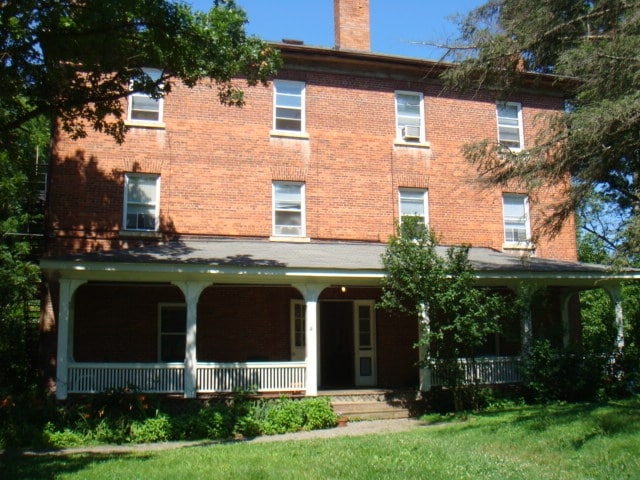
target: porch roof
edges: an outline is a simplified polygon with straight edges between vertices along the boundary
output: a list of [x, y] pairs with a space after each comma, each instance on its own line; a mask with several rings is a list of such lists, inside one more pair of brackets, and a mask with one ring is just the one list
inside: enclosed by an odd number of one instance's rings
[[[57, 272], [64, 277], [77, 278], [120, 279], [128, 274], [143, 280], [152, 273], [155, 280], [164, 274], [179, 274], [185, 276], [219, 275], [227, 282], [249, 283], [255, 281], [259, 283], [282, 283], [282, 277], [289, 277], [287, 283], [293, 281], [293, 277], [309, 279], [341, 279], [350, 283], [377, 284], [384, 275], [381, 259], [387, 245], [382, 243], [312, 241], [308, 242], [287, 242], [260, 240], [183, 238], [179, 240], [141, 247], [45, 258], [41, 260], [41, 267], [48, 273]], [[510, 255], [487, 248], [472, 247], [468, 253], [479, 282], [486, 284], [503, 284], [509, 280], [537, 280], [553, 284], [571, 286], [575, 285], [590, 286], [630, 279], [640, 279], [640, 270], [612, 272], [608, 266]], [[438, 247], [438, 252], [444, 256], [448, 247]]]

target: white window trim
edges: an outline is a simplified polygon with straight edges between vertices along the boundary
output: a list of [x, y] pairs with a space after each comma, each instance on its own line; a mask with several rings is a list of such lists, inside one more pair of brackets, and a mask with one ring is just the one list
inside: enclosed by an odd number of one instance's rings
[[[422, 92], [397, 90], [394, 93], [395, 126], [396, 132], [394, 143], [398, 145], [407, 146], [429, 147], [430, 145], [426, 140], [426, 123], [425, 118], [424, 95]], [[420, 133], [418, 141], [406, 140], [403, 135], [403, 128], [399, 126], [398, 103], [398, 95], [415, 95], [419, 96], [420, 108]]]
[[[159, 174], [131, 173], [125, 173], [124, 191], [123, 200], [123, 216], [122, 231], [129, 232], [157, 232], [159, 228], [160, 195], [160, 185], [161, 179]], [[128, 188], [130, 179], [135, 177], [146, 177], [155, 178], [156, 182], [155, 197], [152, 204], [155, 206], [154, 213], [154, 218], [155, 222], [154, 229], [127, 229], [127, 217], [129, 201], [128, 200]]]
[[[306, 186], [304, 182], [288, 181], [272, 181], [272, 235], [271, 239], [274, 240], [307, 241], [306, 234], [306, 199], [305, 201], [306, 193]], [[280, 234], [276, 232], [276, 185], [300, 185], [301, 207], [301, 216], [300, 235], [290, 235]]]
[[496, 102], [496, 119], [497, 135], [498, 143], [501, 143], [500, 136], [500, 120], [498, 107], [501, 105], [510, 106], [514, 106], [517, 108], [518, 124], [518, 131], [519, 137], [520, 147], [507, 147], [505, 144], [505, 148], [509, 148], [513, 152], [517, 152], [521, 151], [524, 147], [524, 132], [522, 112], [522, 104], [519, 102]]
[[[403, 217], [407, 217], [408, 215], [403, 215], [402, 210], [402, 192], [418, 192], [423, 194], [423, 200], [424, 218], [425, 226], [429, 226], [429, 219], [428, 196], [428, 190], [426, 189], [405, 187], [400, 187], [398, 190], [398, 204], [399, 220], [401, 225]], [[418, 216], [416, 215], [410, 215], [412, 216]]]
[[[163, 119], [164, 99], [162, 98], [157, 99], [158, 107], [158, 120], [152, 120], [132, 119], [132, 112], [133, 104], [132, 97], [136, 96], [143, 97], [149, 97], [148, 95], [137, 92], [132, 92], [127, 99], [127, 118], [125, 124], [129, 126], [145, 127], [150, 128], [165, 128], [165, 124]], [[151, 76], [151, 72], [157, 72], [162, 73], [159, 69], [151, 68], [143, 68], [143, 71]]]
[[[273, 80], [273, 102], [272, 125], [273, 127], [270, 133], [273, 136], [280, 136], [298, 138], [307, 138], [309, 137], [306, 131], [306, 83], [301, 81], [285, 80]], [[277, 97], [278, 85], [293, 85], [301, 87], [301, 93], [300, 91], [301, 101], [300, 109], [301, 111], [301, 123], [300, 130], [276, 129], [277, 107]]]
[[[503, 211], [502, 220], [503, 242], [503, 249], [512, 249], [531, 250], [535, 248], [531, 240], [530, 211], [529, 198], [526, 194], [510, 193], [502, 193], [502, 203]], [[516, 197], [524, 199], [525, 221], [525, 229], [526, 241], [507, 241], [505, 225], [506, 221], [505, 202], [505, 197]]]
[[[170, 333], [164, 334], [162, 331], [162, 309], [166, 307], [183, 307], [186, 312], [187, 304], [183, 303], [172, 303], [164, 302], [158, 304], [157, 319], [157, 361], [165, 363], [162, 360], [162, 339], [163, 335], [183, 335], [176, 333], [168, 334]], [[185, 356], [186, 354], [186, 324], [184, 333], [185, 341]], [[165, 362], [168, 363], [178, 363], [176, 360], [176, 362]], [[183, 363], [185, 361], [179, 362], [179, 363]]]

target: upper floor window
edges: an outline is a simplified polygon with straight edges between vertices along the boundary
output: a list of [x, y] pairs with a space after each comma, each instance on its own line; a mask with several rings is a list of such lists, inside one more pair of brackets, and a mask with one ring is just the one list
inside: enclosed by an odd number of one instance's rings
[[423, 105], [423, 94], [418, 92], [410, 92], [398, 91], [395, 93], [396, 113], [396, 138], [404, 142], [414, 142], [418, 143], [425, 142], [424, 108]]
[[[163, 98], [155, 99], [144, 93], [134, 92], [129, 95], [128, 110], [128, 115], [127, 120], [132, 122], [151, 123], [158, 123], [162, 122], [163, 106]], [[155, 82], [161, 77], [162, 71], [158, 69], [148, 68], [144, 68], [143, 71], [147, 75]]]
[[497, 102], [497, 109], [498, 137], [498, 142], [502, 145], [512, 150], [520, 150], [524, 144], [522, 122], [521, 104], [514, 102]]
[[280, 236], [303, 237], [305, 234], [305, 222], [304, 183], [298, 182], [273, 182], [273, 236]]
[[160, 306], [159, 350], [159, 361], [164, 362], [184, 362], [185, 357], [186, 337], [186, 306], [182, 304], [166, 304]]
[[159, 223], [159, 200], [160, 176], [153, 174], [141, 174], [125, 173], [124, 224], [126, 230], [149, 231], [153, 231], [157, 230]]
[[419, 189], [399, 188], [400, 214], [400, 223], [407, 217], [416, 217], [418, 224], [425, 226], [428, 224], [428, 215], [427, 192], [426, 190]]
[[503, 208], [504, 228], [505, 242], [509, 244], [524, 244], [528, 242], [531, 236], [529, 218], [529, 204], [527, 195], [517, 194], [503, 194]]
[[297, 132], [305, 132], [305, 82], [282, 80], [274, 80], [274, 129], [278, 131]]

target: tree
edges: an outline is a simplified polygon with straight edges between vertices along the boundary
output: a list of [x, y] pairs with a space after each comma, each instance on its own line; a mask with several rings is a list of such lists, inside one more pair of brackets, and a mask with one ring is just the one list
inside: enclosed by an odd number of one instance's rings
[[446, 385], [454, 388], [454, 401], [457, 409], [461, 408], [465, 383], [460, 367], [459, 358], [468, 358], [473, 362], [480, 348], [485, 345], [489, 336], [500, 333], [505, 322], [517, 317], [517, 302], [497, 292], [475, 287], [474, 271], [468, 256], [469, 247], [449, 247], [443, 256], [438, 251], [436, 233], [410, 217], [404, 219], [397, 232], [390, 240], [382, 259], [386, 274], [383, 280], [383, 294], [378, 307], [411, 315], [421, 321], [421, 337], [419, 344], [425, 347], [425, 358], [421, 359], [421, 365], [431, 367], [434, 359], [445, 379]]
[[[279, 54], [260, 39], [245, 35], [246, 14], [231, 0], [215, 0], [209, 13], [192, 12], [189, 6], [169, 0], [5, 0], [0, 7], [0, 106], [0, 143], [5, 145], [15, 139], [16, 132], [30, 120], [43, 116], [50, 119], [59, 119], [63, 129], [76, 139], [85, 136], [88, 127], [105, 132], [122, 143], [126, 130], [123, 118], [123, 98], [135, 91], [158, 98], [169, 93], [175, 80], [179, 79], [190, 87], [202, 80], [210, 80], [217, 88], [220, 101], [228, 105], [243, 105], [243, 95], [234, 78], [243, 76], [249, 86], [266, 81], [280, 65]], [[158, 68], [162, 73], [157, 79], [146, 74], [144, 68]]]
[[23, 392], [36, 383], [36, 373], [33, 367], [36, 361], [39, 329], [38, 304], [40, 273], [35, 261], [40, 252], [42, 225], [42, 202], [38, 166], [35, 161], [39, 148], [45, 158], [50, 129], [48, 122], [41, 118], [28, 121], [17, 133], [8, 148], [0, 151], [0, 366], [0, 399], [8, 390], [14, 393]]
[[497, 99], [506, 99], [526, 81], [533, 81], [528, 72], [551, 74], [559, 87], [564, 88], [568, 99], [567, 110], [558, 115], [549, 115], [539, 134], [526, 150], [516, 153], [490, 140], [466, 146], [464, 155], [477, 166], [481, 176], [494, 185], [517, 181], [533, 190], [542, 181], [561, 182], [569, 172], [573, 181], [568, 196], [552, 210], [545, 222], [545, 233], [553, 234], [595, 189], [615, 208], [623, 220], [620, 226], [623, 234], [617, 250], [623, 253], [640, 251], [640, 221], [637, 214], [640, 204], [640, 79], [640, 3], [634, 0], [539, 0], [534, 3], [526, 0], [490, 0], [460, 21], [461, 42], [447, 53], [461, 61], [444, 75], [449, 86], [465, 90], [486, 87], [495, 90]]

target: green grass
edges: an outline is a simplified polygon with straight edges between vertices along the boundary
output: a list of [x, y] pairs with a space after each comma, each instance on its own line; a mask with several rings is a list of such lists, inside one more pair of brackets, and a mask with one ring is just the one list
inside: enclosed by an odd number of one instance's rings
[[640, 479], [640, 397], [629, 400], [597, 404], [570, 404], [519, 408], [509, 411], [471, 415], [464, 421], [425, 427], [405, 433], [270, 443], [230, 443], [156, 452], [129, 454], [45, 456], [32, 457], [10, 456], [0, 459], [0, 479], [173, 479], [177, 478], [204, 479], [418, 479], [563, 479]]

